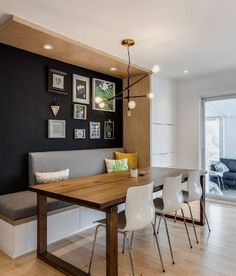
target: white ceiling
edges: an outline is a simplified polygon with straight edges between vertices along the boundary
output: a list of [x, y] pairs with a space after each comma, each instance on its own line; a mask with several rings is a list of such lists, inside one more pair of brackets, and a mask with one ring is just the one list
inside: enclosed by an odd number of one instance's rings
[[[195, 76], [228, 69], [236, 68], [236, 14], [236, 0], [96, 0], [19, 0], [0, 0], [0, 16], [7, 13], [16, 15], [91, 46], [122, 58], [127, 58], [125, 49], [121, 47], [120, 42], [123, 38], [129, 37], [135, 39], [136, 45], [132, 50], [131, 55], [133, 63], [149, 68], [154, 64], [160, 64], [162, 74], [176, 79]], [[189, 74], [182, 74], [185, 69], [189, 70]]]
[[205, 113], [206, 117], [236, 117], [236, 98], [232, 98], [234, 99], [229, 99], [213, 101], [206, 102]]

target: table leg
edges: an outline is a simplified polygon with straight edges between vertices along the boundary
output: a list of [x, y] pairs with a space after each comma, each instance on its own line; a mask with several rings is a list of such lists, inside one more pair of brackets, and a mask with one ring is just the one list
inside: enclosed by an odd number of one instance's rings
[[39, 194], [37, 194], [37, 217], [38, 215], [37, 224], [37, 253], [38, 255], [42, 255], [43, 253], [47, 252], [47, 197]]
[[117, 206], [116, 206], [109, 208], [106, 213], [106, 226], [107, 224], [106, 231], [106, 276], [118, 276], [118, 219]]
[[[200, 182], [202, 189], [202, 201], [205, 209], [205, 175], [201, 175], [200, 178]], [[200, 224], [202, 227], [205, 223], [204, 210], [202, 205], [200, 201], [199, 200], [200, 208]]]

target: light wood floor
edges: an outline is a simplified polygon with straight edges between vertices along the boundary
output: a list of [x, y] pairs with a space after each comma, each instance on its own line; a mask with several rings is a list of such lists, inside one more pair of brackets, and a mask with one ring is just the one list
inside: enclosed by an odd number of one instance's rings
[[[191, 226], [189, 228], [194, 248], [190, 250], [184, 228], [181, 222], [174, 223], [173, 220], [168, 220], [176, 264], [172, 265], [166, 236], [163, 225], [161, 226], [160, 237], [160, 243], [166, 270], [164, 274], [161, 271], [159, 258], [158, 258], [151, 227], [136, 233], [133, 245], [133, 252], [136, 276], [173, 275], [179, 275], [183, 276], [194, 275], [214, 276], [219, 275], [236, 275], [236, 207], [216, 204], [214, 203], [207, 203], [208, 210], [208, 216], [212, 227], [212, 231], [209, 235], [207, 228], [197, 227], [200, 243], [196, 244]], [[90, 230], [81, 234], [65, 239], [50, 246], [50, 251], [75, 265], [87, 270], [93, 237], [94, 230]], [[16, 260], [12, 260], [0, 251], [0, 276], [19, 275], [28, 275], [32, 276], [37, 275], [50, 276], [63, 275], [36, 258], [35, 252], [28, 255], [20, 257]], [[105, 275], [105, 241], [104, 230], [100, 231], [98, 238], [92, 270], [92, 275]], [[119, 275], [123, 276], [130, 275], [130, 264], [127, 252], [123, 255], [119, 253]], [[122, 239], [120, 238], [119, 250], [121, 247], [121, 243]]]

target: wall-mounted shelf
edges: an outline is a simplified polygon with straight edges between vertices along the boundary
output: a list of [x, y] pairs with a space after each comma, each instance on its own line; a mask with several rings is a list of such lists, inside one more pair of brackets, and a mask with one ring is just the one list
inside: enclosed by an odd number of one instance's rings
[[[52, 31], [13, 15], [11, 15], [0, 27], [0, 43], [2, 43], [31, 52], [54, 59], [78, 66], [121, 78], [126, 78], [127, 74], [127, 62], [123, 60], [108, 54], [66, 37]], [[148, 71], [140, 67], [133, 65], [131, 67], [131, 75], [135, 76], [144, 74]], [[53, 50], [47, 50], [43, 49], [43, 45], [47, 43], [53, 45]], [[116, 67], [118, 71], [111, 71], [110, 67]]]

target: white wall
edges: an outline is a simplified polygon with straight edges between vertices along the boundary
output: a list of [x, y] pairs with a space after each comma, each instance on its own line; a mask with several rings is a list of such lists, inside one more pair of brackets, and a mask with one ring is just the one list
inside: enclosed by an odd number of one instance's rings
[[151, 103], [151, 163], [153, 166], [168, 167], [174, 167], [176, 162], [175, 157], [175, 134], [176, 112], [176, 81], [171, 80], [165, 77], [158, 75], [153, 75], [151, 81], [151, 90], [154, 96]]
[[227, 158], [236, 159], [236, 117], [225, 117], [224, 120], [224, 134], [225, 150], [224, 154], [225, 158]]
[[201, 122], [200, 118], [201, 110], [201, 97], [211, 97], [225, 95], [236, 94], [236, 70], [231, 70], [212, 74], [200, 77], [177, 81], [177, 95], [176, 140], [176, 166], [182, 168], [192, 168], [194, 169], [201, 168], [201, 155], [200, 144], [201, 139], [200, 130]]

